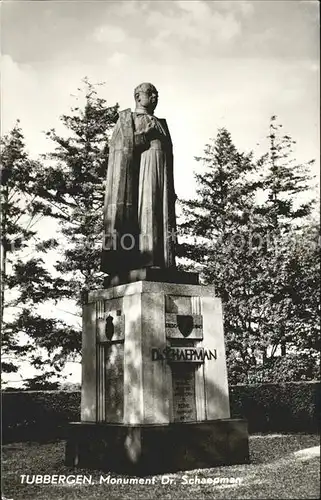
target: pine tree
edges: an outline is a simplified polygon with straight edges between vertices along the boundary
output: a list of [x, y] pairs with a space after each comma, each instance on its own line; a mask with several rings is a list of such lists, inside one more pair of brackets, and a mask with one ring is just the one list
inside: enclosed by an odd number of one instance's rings
[[[62, 115], [61, 120], [67, 131], [64, 136], [58, 135], [54, 129], [50, 130], [47, 134], [48, 138], [55, 143], [55, 151], [45, 156], [47, 167], [44, 174], [43, 181], [46, 188], [50, 190], [55, 200], [55, 204], [57, 209], [55, 215], [59, 221], [60, 231], [63, 236], [63, 248], [60, 253], [61, 257], [56, 267], [57, 271], [65, 277], [65, 284], [60, 296], [75, 300], [79, 304], [81, 292], [102, 286], [103, 275], [100, 271], [100, 259], [102, 239], [103, 203], [108, 156], [108, 139], [118, 117], [118, 105], [108, 106], [104, 98], [98, 97], [96, 86], [84, 79], [84, 89], [79, 89], [79, 94], [77, 98], [79, 105], [71, 109], [71, 115]], [[84, 99], [84, 106], [81, 105], [81, 99]]]
[[[189, 259], [189, 268], [198, 269], [204, 282], [214, 284], [218, 296], [222, 299], [224, 307], [224, 326], [226, 335], [229, 372], [231, 383], [264, 380], [271, 381], [278, 376], [272, 369], [279, 348], [284, 352], [285, 340], [292, 349], [308, 344], [304, 337], [311, 338], [309, 354], [313, 355], [317, 332], [315, 322], [316, 312], [311, 314], [309, 324], [304, 330], [302, 319], [315, 309], [314, 291], [318, 289], [316, 272], [310, 249], [298, 250], [297, 244], [305, 233], [304, 226], [313, 206], [313, 201], [297, 201], [298, 195], [308, 191], [310, 178], [307, 171], [310, 165], [296, 165], [291, 158], [291, 138], [277, 136], [274, 116], [270, 132], [270, 151], [255, 162], [252, 154], [244, 155], [237, 151], [227, 131], [223, 129], [219, 131], [216, 139], [206, 146], [204, 158], [195, 158], [203, 163], [203, 172], [195, 176], [198, 184], [196, 199], [183, 202], [184, 221], [180, 227], [185, 240], [181, 247], [181, 256]], [[310, 290], [303, 297], [303, 290]], [[262, 204], [262, 192], [266, 199]]]
[[253, 265], [253, 259], [249, 252], [249, 248], [252, 226], [255, 222], [254, 203], [257, 184], [253, 177], [254, 165], [252, 154], [243, 154], [236, 149], [227, 130], [220, 129], [216, 138], [206, 145], [204, 157], [195, 158], [204, 165], [204, 172], [196, 175], [198, 185], [196, 199], [183, 202], [183, 212], [185, 221], [180, 225], [181, 233], [189, 240], [180, 245], [180, 255], [197, 264], [204, 282], [214, 284], [218, 295], [224, 302], [224, 319], [228, 354], [234, 365], [239, 361], [245, 366], [251, 365], [255, 356], [255, 347], [251, 338], [256, 335], [255, 328], [252, 324], [252, 307], [253, 293], [250, 285], [252, 276], [256, 271]]
[[118, 117], [118, 104], [108, 107], [105, 99], [98, 96], [97, 87], [84, 78], [84, 87], [78, 89], [77, 104], [70, 113], [62, 116], [61, 121], [65, 128], [65, 133], [60, 135], [52, 128], [45, 134], [55, 147], [54, 151], [43, 156], [43, 167], [40, 182], [44, 193], [49, 193], [47, 213], [59, 223], [55, 236], [58, 242], [55, 269], [56, 276], [53, 280], [53, 286], [48, 296], [55, 301], [67, 300], [66, 322], [69, 314], [68, 326], [65, 330], [64, 338], [56, 337], [53, 341], [53, 346], [60, 351], [61, 369], [70, 358], [79, 361], [79, 356], [73, 356], [81, 350], [81, 296], [86, 290], [102, 287], [104, 276], [100, 271], [100, 260], [102, 240], [103, 203], [108, 156], [109, 137]]
[[35, 367], [45, 372], [38, 376], [40, 384], [56, 371], [61, 369], [61, 362], [52, 341], [64, 337], [65, 327], [63, 322], [42, 317], [37, 311], [39, 305], [45, 303], [50, 295], [54, 295], [54, 281], [44, 262], [45, 253], [57, 245], [56, 239], [42, 240], [38, 233], [39, 221], [51, 212], [48, 203], [51, 194], [45, 192], [39, 182], [42, 172], [42, 165], [37, 161], [31, 160], [26, 150], [22, 131], [18, 121], [16, 125], [1, 141], [1, 200], [2, 204], [1, 219], [1, 320], [2, 342], [2, 373], [19, 372], [19, 361], [26, 359]]
[[[56, 302], [66, 299], [79, 306], [81, 292], [102, 285], [103, 275], [99, 270], [102, 236], [104, 181], [105, 182], [108, 157], [108, 138], [118, 117], [118, 104], [108, 107], [105, 100], [99, 97], [95, 86], [85, 79], [83, 89], [79, 89], [77, 106], [71, 109], [71, 115], [64, 115], [60, 118], [66, 129], [66, 134], [59, 136], [53, 128], [47, 134], [48, 139], [54, 142], [56, 148], [53, 152], [43, 156], [41, 162], [32, 162], [34, 180], [28, 192], [30, 213], [33, 216], [40, 215], [58, 221], [59, 231], [53, 226], [53, 238], [47, 242], [38, 239], [35, 251], [47, 251], [54, 247], [57, 259], [54, 273], [49, 272], [38, 254], [27, 263], [16, 258], [13, 276], [5, 278], [6, 287], [18, 287], [20, 291], [19, 304], [26, 304], [14, 321], [5, 323], [8, 340], [8, 357], [14, 348], [13, 339], [23, 333], [31, 339], [32, 346], [17, 346], [20, 354], [24, 348], [36, 368], [43, 368], [45, 364], [44, 357], [45, 353], [49, 356], [47, 361], [51, 369], [28, 382], [27, 387], [39, 388], [47, 384], [49, 375], [59, 375], [68, 360], [79, 358], [81, 343], [81, 332], [79, 326], [81, 318], [79, 307], [70, 311], [73, 316], [79, 319], [78, 324], [44, 317], [31, 307], [31, 300], [41, 303], [48, 299]], [[18, 198], [26, 189], [22, 177], [32, 170], [26, 162], [24, 170], [14, 169], [22, 179], [19, 185]], [[10, 160], [4, 166], [4, 179], [10, 164]], [[3, 227], [8, 225], [8, 215], [3, 218]], [[23, 205], [20, 211], [27, 215], [26, 209]], [[12, 205], [5, 213], [12, 213]], [[31, 227], [27, 221], [26, 232]], [[20, 151], [24, 150], [25, 145], [21, 144]], [[7, 369], [14, 369], [13, 365], [8, 365]], [[22, 237], [26, 241], [27, 233]], [[4, 239], [6, 249], [8, 245]], [[6, 253], [6, 265], [8, 260]]]

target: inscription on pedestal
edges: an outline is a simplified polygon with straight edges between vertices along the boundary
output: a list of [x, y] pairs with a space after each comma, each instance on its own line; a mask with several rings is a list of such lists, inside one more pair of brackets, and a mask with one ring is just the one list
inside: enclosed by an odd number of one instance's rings
[[172, 367], [173, 398], [173, 412], [174, 422], [181, 422], [196, 421], [195, 381], [195, 368], [187, 365], [177, 365]]

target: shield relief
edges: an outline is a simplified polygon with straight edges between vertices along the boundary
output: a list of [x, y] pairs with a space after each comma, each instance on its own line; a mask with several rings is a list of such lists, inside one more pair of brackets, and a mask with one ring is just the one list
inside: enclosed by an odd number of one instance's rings
[[184, 337], [188, 337], [191, 333], [193, 331], [194, 325], [193, 316], [189, 315], [177, 315], [177, 325], [179, 330]]

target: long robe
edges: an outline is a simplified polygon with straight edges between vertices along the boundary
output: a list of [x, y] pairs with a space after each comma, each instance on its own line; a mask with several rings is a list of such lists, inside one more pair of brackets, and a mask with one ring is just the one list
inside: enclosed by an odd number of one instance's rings
[[147, 139], [143, 131], [150, 116], [145, 113], [133, 113], [128, 109], [121, 112], [111, 140], [107, 173], [104, 212], [104, 234], [102, 258], [102, 270], [107, 273], [114, 274], [131, 269], [146, 267], [158, 267], [162, 268], [175, 267], [175, 236], [176, 232], [175, 201], [176, 197], [174, 189], [172, 144], [166, 120], [154, 118], [157, 130], [151, 140]]

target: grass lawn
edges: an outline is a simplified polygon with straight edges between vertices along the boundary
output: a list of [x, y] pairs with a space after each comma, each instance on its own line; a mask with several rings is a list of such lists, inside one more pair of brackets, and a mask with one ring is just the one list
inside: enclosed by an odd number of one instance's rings
[[[162, 484], [166, 479], [165, 475], [154, 476], [154, 484], [99, 484], [100, 476], [109, 476], [106, 472], [80, 469], [74, 470], [64, 466], [64, 441], [44, 444], [34, 442], [6, 444], [3, 448], [3, 463], [2, 468], [3, 476], [2, 487], [5, 498], [16, 500], [106, 500], [139, 499], [143, 500], [156, 499], [160, 500], [167, 499], [265, 499], [315, 499], [320, 498], [320, 474], [319, 469], [320, 443], [319, 436], [302, 434], [290, 435], [255, 435], [250, 437], [250, 445], [251, 463], [246, 465], [236, 465], [168, 474], [167, 479], [172, 479], [172, 484]], [[93, 484], [71, 485], [21, 484], [21, 474], [64, 474], [81, 474], [92, 477]], [[188, 484], [196, 480], [194, 479], [213, 478], [212, 484]], [[235, 484], [224, 484], [223, 478], [239, 478]], [[127, 478], [116, 474], [110, 473], [110, 478]]]

